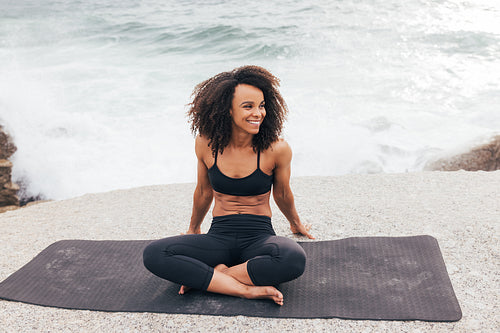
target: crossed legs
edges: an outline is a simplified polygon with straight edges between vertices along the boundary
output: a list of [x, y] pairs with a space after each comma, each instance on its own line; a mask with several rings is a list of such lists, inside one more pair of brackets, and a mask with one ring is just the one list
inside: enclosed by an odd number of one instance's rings
[[[207, 234], [205, 235], [189, 235], [169, 237], [152, 243], [144, 251], [144, 264], [153, 274], [168, 280], [182, 285], [179, 293], [183, 294], [190, 288], [206, 290], [211, 292], [252, 299], [259, 298], [272, 299], [276, 304], [283, 305], [283, 294], [273, 286], [292, 279], [301, 275], [304, 269], [305, 255], [301, 247], [291, 240], [283, 237], [265, 235], [258, 241], [252, 243], [246, 251], [234, 247], [234, 239], [224, 236]], [[235, 260], [235, 252], [240, 261], [243, 257], [244, 262], [238, 264]]]

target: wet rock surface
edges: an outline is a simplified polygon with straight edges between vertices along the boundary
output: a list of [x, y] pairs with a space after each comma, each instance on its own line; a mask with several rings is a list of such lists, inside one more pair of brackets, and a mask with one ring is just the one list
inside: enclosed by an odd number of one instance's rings
[[12, 170], [13, 164], [8, 159], [15, 153], [17, 149], [10, 136], [0, 124], [0, 212], [14, 209], [21, 205], [17, 193], [20, 187], [16, 184], [12, 183]]
[[500, 169], [500, 135], [493, 138], [489, 143], [473, 148], [467, 152], [449, 157], [439, 159], [428, 163], [425, 169], [429, 171], [456, 171], [460, 170], [471, 171], [494, 171]]

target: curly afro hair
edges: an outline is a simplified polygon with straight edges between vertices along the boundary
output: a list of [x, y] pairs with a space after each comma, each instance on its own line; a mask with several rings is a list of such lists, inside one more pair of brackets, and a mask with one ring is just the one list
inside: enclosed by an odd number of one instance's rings
[[235, 87], [242, 83], [259, 88], [263, 92], [265, 104], [266, 115], [259, 129], [259, 133], [254, 136], [252, 144], [255, 151], [262, 151], [268, 149], [273, 142], [277, 141], [281, 132], [288, 110], [287, 106], [278, 89], [279, 85], [279, 79], [262, 67], [256, 66], [243, 66], [228, 72], [221, 73], [195, 86], [192, 96], [194, 100], [189, 104], [190, 108], [188, 114], [191, 124], [191, 129], [194, 134], [198, 133], [209, 140], [209, 145], [214, 155], [218, 152], [222, 153], [229, 143], [232, 132], [232, 121], [230, 113]]

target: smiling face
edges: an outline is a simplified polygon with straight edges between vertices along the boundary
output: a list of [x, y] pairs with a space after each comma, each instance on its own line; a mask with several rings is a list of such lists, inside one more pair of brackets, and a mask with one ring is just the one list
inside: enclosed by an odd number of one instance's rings
[[233, 134], [235, 131], [243, 131], [252, 134], [258, 134], [260, 126], [266, 115], [265, 105], [263, 92], [259, 88], [245, 84], [240, 84], [235, 87], [232, 104], [230, 111], [233, 125]]

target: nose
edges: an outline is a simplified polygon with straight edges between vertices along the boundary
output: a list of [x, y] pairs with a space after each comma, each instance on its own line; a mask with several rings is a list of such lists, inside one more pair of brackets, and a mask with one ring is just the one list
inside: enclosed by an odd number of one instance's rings
[[265, 109], [258, 107], [257, 107], [253, 109], [253, 111], [252, 115], [255, 116], [259, 117], [259, 118], [264, 116], [265, 114]]

